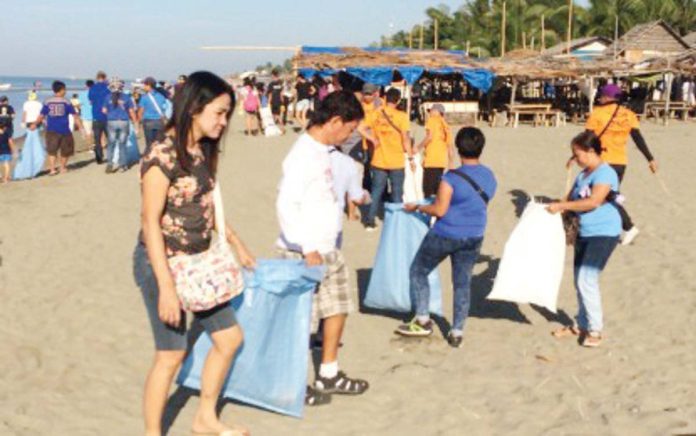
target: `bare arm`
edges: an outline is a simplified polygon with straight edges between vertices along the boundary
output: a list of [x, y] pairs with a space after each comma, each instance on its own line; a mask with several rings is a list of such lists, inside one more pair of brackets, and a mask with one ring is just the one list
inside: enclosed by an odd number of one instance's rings
[[379, 144], [379, 141], [377, 137], [373, 135], [371, 130], [362, 120], [358, 127], [358, 131], [361, 135], [364, 138], [368, 140], [373, 143], [376, 148]]
[[152, 167], [147, 171], [142, 180], [142, 201], [141, 224], [148, 257], [156, 278], [159, 290], [159, 297], [158, 310], [160, 319], [167, 324], [177, 326], [180, 321], [180, 307], [173, 278], [169, 269], [166, 255], [164, 239], [160, 222], [166, 203], [167, 193], [170, 182], [159, 167]]
[[421, 151], [419, 150], [423, 150], [428, 146], [432, 139], [432, 136], [430, 130], [426, 130], [426, 134], [424, 138], [418, 146], [414, 149], [414, 153]]
[[225, 223], [226, 231], [226, 237], [228, 241], [235, 249], [238, 255], [241, 265], [247, 268], [253, 268], [257, 265], [254, 257], [247, 248], [246, 246], [233, 229], [228, 223]]
[[590, 197], [577, 200], [556, 202], [550, 204], [547, 208], [551, 213], [564, 212], [562, 211], [585, 212], [590, 211], [595, 209], [603, 204], [611, 190], [611, 185], [597, 184], [592, 187], [592, 191]]
[[446, 182], [440, 182], [436, 198], [433, 204], [429, 205], [417, 205], [412, 203], [404, 206], [404, 209], [408, 211], [419, 211], [426, 214], [440, 218], [446, 214], [450, 205], [453, 192], [453, 188]]

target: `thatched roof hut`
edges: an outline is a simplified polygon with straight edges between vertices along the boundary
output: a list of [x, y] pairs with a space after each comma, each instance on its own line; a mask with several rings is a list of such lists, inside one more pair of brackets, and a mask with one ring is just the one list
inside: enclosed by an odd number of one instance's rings
[[590, 57], [603, 55], [607, 49], [611, 46], [613, 41], [611, 39], [601, 36], [594, 36], [592, 37], [578, 38], [570, 41], [570, 53], [568, 50], [568, 42], [566, 41], [560, 43], [543, 51], [542, 54], [546, 56], [555, 56], [568, 55], [580, 57]]
[[638, 62], [655, 57], [665, 57], [677, 55], [690, 47], [672, 27], [662, 20], [657, 20], [635, 26], [620, 38], [618, 42], [618, 53], [630, 62]]

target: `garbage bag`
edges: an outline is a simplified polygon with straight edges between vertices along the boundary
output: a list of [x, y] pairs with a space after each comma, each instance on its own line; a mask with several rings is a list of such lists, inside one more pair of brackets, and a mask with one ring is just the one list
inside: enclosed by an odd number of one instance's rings
[[[382, 232], [372, 272], [364, 301], [364, 305], [369, 307], [400, 312], [412, 312], [409, 272], [411, 264], [429, 228], [430, 217], [419, 213], [410, 213], [405, 211], [402, 204], [392, 203], [385, 203], [385, 213]], [[429, 276], [430, 292], [430, 312], [442, 315], [441, 283], [437, 267]]]
[[15, 166], [13, 172], [13, 179], [18, 180], [31, 178], [35, 177], [43, 168], [46, 156], [46, 152], [40, 136], [39, 129], [32, 130], [27, 130], [25, 140], [18, 161]]
[[[323, 277], [325, 269], [321, 267], [308, 268], [302, 260], [269, 259], [257, 261], [257, 267], [253, 272], [245, 273], [245, 290], [231, 302], [238, 322], [244, 333], [244, 341], [234, 361], [222, 390], [222, 396], [277, 412], [297, 417], [302, 417], [306, 388], [309, 359], [308, 352], [312, 297], [314, 290]], [[195, 389], [200, 389], [200, 378], [204, 362], [212, 343], [208, 335], [204, 332], [198, 339], [183, 366], [178, 379], [179, 384]]]
[[551, 311], [556, 313], [558, 293], [563, 274], [566, 245], [561, 215], [548, 212], [545, 205], [533, 201], [528, 204], [506, 243], [492, 291], [487, 298], [491, 299], [533, 304], [545, 307]]

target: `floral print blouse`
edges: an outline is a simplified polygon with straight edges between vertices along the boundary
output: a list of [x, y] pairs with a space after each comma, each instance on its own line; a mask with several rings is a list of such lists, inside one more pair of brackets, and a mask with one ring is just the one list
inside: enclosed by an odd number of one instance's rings
[[[165, 208], [161, 220], [161, 226], [165, 244], [166, 256], [170, 257], [185, 254], [194, 254], [206, 251], [209, 247], [214, 226], [214, 210], [213, 193], [214, 181], [206, 165], [202, 152], [192, 155], [193, 163], [190, 174], [185, 172], [181, 167], [176, 156], [176, 151], [172, 138], [166, 137], [162, 142], [153, 142], [141, 162], [141, 179], [152, 166], [158, 166], [170, 181]], [[141, 234], [141, 242], [145, 242]]]

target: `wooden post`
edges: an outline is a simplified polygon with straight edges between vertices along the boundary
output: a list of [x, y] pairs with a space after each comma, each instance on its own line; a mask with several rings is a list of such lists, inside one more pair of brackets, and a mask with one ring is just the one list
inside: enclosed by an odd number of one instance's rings
[[527, 50], [526, 49], [527, 47], [526, 44], [526, 31], [523, 31], [522, 34], [523, 49]]
[[434, 50], [438, 50], [439, 36], [439, 23], [437, 19], [435, 19], [434, 22]]
[[466, 42], [466, 52], [467, 56], [471, 56], [469, 55], [470, 49], [470, 42], [468, 39]]
[[542, 13], [541, 20], [541, 51], [544, 51], [545, 49], [545, 17]]
[[571, 51], [572, 29], [573, 7], [573, 0], [569, 0], [568, 26], [567, 33], [567, 52], [569, 55]]
[[512, 92], [510, 100], [510, 105], [514, 105], [515, 104], [516, 94], [518, 83], [515, 77], [512, 80]]
[[423, 49], [424, 39], [424, 24], [421, 24], [420, 27], [420, 32], [419, 49], [421, 50]]
[[[671, 96], [671, 92], [673, 76], [672, 72], [668, 72], [665, 76], [666, 81], [665, 88], [665, 98], [664, 115], [663, 122], [666, 127], [668, 125]], [[669, 61], [668, 64], [669, 66]]]
[[533, 35], [531, 38], [531, 44], [530, 42], [531, 49], [533, 52], [535, 45], [535, 38]]
[[502, 18], [501, 41], [501, 52], [500, 56], [503, 57], [505, 56], [506, 36], [506, 1], [503, 1], [502, 10]]
[[589, 80], [589, 110], [591, 114], [593, 112], [594, 104], [595, 89], [594, 86], [594, 77], [590, 75]]

